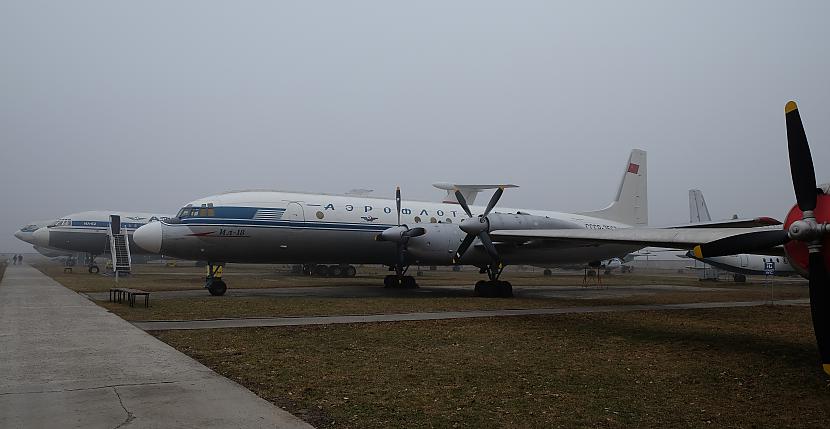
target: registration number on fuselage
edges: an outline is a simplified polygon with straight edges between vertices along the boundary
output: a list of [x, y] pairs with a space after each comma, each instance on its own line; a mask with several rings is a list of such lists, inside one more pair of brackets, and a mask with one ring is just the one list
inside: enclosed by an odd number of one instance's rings
[[242, 228], [232, 229], [219, 228], [218, 236], [223, 237], [247, 237], [246, 229]]

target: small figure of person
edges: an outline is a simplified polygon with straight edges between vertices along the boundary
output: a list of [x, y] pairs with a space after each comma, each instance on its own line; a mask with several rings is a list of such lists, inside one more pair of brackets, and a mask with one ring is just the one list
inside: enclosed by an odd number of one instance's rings
[[13, 265], [17, 265], [18, 261], [18, 256], [16, 253], [13, 257]]
[[22, 253], [21, 255], [20, 253], [18, 256], [18, 262], [21, 266], [22, 265], [23, 257]]

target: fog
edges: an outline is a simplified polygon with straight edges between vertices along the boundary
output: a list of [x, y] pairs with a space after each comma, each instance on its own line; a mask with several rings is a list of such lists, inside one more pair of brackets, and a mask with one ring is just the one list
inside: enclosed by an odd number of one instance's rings
[[717, 1], [660, 2], [440, 1], [404, 2], [376, 1], [322, 2], [247, 1], [247, 2], [0, 1], [0, 251], [28, 252], [32, 248], [11, 235], [28, 222], [95, 208], [173, 213], [190, 200], [228, 190], [254, 188], [340, 193], [356, 188], [374, 189], [374, 195], [391, 195], [399, 184], [406, 199], [440, 200], [445, 193], [430, 186], [434, 182], [519, 184], [505, 193], [501, 206], [571, 211], [603, 208], [613, 198], [631, 147], [648, 150], [650, 224], [661, 225], [688, 222], [688, 188], [702, 188], [713, 218], [767, 215], [782, 219], [794, 201], [789, 172], [783, 110], [787, 99], [798, 100], [820, 182], [830, 181], [830, 25], [830, 1]]

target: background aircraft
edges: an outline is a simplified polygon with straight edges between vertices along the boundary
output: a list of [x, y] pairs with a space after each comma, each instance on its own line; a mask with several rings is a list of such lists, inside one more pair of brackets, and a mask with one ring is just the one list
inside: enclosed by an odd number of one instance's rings
[[[703, 262], [719, 269], [735, 273], [733, 277], [735, 282], [746, 282], [746, 275], [764, 275], [766, 263], [773, 263], [775, 276], [788, 276], [796, 274], [794, 268], [790, 265], [786, 255], [763, 255], [740, 253], [742, 254], [700, 258], [696, 257], [693, 252], [687, 252], [686, 256]], [[705, 222], [710, 222], [711, 218], [701, 190], [693, 189], [689, 191], [690, 220], [692, 223]]]
[[90, 255], [87, 259], [89, 273], [99, 273], [99, 268], [95, 263], [95, 257], [109, 251], [109, 238], [110, 215], [121, 215], [121, 228], [126, 231], [129, 239], [131, 252], [146, 253], [143, 249], [133, 244], [131, 239], [134, 231], [147, 223], [167, 218], [169, 216], [147, 213], [111, 211], [85, 211], [64, 216], [45, 227], [37, 228], [31, 235], [32, 243], [37, 246], [73, 252], [82, 252]]

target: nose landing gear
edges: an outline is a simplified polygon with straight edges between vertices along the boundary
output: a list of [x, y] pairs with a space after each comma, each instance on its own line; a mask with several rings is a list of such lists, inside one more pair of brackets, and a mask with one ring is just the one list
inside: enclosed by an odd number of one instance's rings
[[212, 296], [220, 296], [224, 295], [227, 289], [226, 283], [222, 279], [224, 264], [214, 264], [209, 262], [207, 266], [207, 273], [205, 283], [205, 287]]

